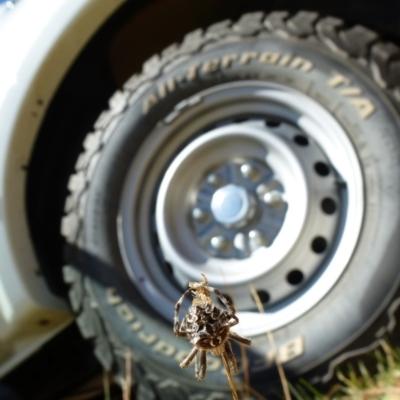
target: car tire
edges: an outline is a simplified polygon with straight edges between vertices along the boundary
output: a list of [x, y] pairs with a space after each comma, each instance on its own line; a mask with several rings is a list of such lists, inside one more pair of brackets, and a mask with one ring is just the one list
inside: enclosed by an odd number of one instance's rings
[[[124, 379], [127, 356], [131, 361], [133, 385], [138, 399], [229, 399], [230, 393], [220, 360], [210, 356], [205, 382], [195, 381], [193, 369], [181, 370], [178, 364], [190, 349], [189, 342], [175, 337], [172, 330], [173, 306], [185, 289], [187, 282], [206, 272], [211, 284], [232, 298], [239, 312], [240, 332], [252, 337], [254, 343], [247, 352], [247, 361], [240, 364], [249, 371], [251, 390], [267, 396], [278, 380], [274, 358], [275, 349], [289, 378], [304, 375], [314, 383], [330, 381], [335, 367], [346, 359], [377, 347], [381, 338], [396, 327], [394, 315], [399, 303], [399, 268], [400, 202], [399, 48], [361, 25], [349, 26], [339, 19], [304, 11], [293, 15], [283, 12], [245, 14], [237, 23], [225, 21], [187, 35], [181, 45], [173, 45], [144, 63], [142, 73], [134, 75], [112, 98], [86, 138], [69, 185], [61, 231], [67, 242], [64, 280], [71, 285], [70, 300], [83, 336], [94, 341], [95, 352], [104, 367]], [[213, 201], [215, 191], [226, 197], [229, 184], [238, 200], [248, 203], [241, 215], [236, 209], [233, 223]], [[265, 306], [265, 315], [257, 314], [248, 286], [253, 284]], [[203, 239], [202, 217], [216, 233]], [[264, 333], [272, 331], [276, 344], [274, 349]], [[240, 361], [240, 348], [233, 349]], [[238, 374], [238, 387], [244, 378]]]

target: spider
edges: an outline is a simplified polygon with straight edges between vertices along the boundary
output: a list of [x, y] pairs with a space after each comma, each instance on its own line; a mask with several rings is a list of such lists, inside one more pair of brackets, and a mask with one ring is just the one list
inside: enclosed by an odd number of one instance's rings
[[[195, 367], [195, 374], [198, 380], [203, 380], [206, 374], [206, 353], [210, 352], [214, 355], [223, 357], [226, 368], [232, 370], [233, 373], [237, 373], [237, 364], [229, 340], [231, 339], [248, 346], [251, 344], [251, 340], [231, 331], [230, 328], [239, 322], [235, 309], [231, 303], [216, 289], [208, 285], [208, 280], [203, 273], [203, 282], [190, 282], [188, 288], [175, 305], [174, 324], [174, 336], [187, 338], [194, 347], [188, 355], [180, 364], [180, 368], [187, 368], [199, 351], [200, 353], [200, 362], [197, 361]], [[183, 319], [181, 325], [179, 325], [179, 311], [184, 298], [190, 293], [194, 296], [193, 300], [187, 314]], [[226, 307], [228, 311], [222, 310], [215, 306], [210, 296], [210, 292], [214, 292]]]

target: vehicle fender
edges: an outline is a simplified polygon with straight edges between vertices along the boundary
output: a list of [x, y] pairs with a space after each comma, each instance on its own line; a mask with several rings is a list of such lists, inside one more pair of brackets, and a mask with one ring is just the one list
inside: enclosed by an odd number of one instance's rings
[[68, 307], [64, 301], [51, 293], [41, 273], [30, 238], [26, 210], [26, 181], [31, 153], [43, 118], [60, 83], [77, 56], [94, 33], [125, 0], [19, 0], [13, 8], [3, 13], [0, 19], [0, 51], [2, 62], [0, 73], [0, 297], [0, 377], [34, 351], [45, 341], [72, 320]]

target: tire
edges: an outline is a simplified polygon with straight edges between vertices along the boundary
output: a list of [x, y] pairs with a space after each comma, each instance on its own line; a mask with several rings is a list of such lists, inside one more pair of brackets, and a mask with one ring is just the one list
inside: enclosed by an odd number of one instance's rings
[[[226, 21], [188, 34], [181, 45], [173, 45], [145, 63], [141, 74], [135, 75], [110, 99], [110, 108], [103, 112], [86, 138], [69, 185], [61, 231], [67, 242], [64, 278], [71, 286], [70, 297], [83, 337], [93, 340], [96, 354], [105, 368], [123, 378], [127, 348], [132, 356], [133, 385], [138, 399], [230, 399], [230, 392], [220, 359], [209, 357], [206, 381], [196, 382], [192, 368], [181, 370], [178, 364], [190, 349], [188, 342], [172, 335], [173, 306], [191, 280], [201, 281], [200, 272], [206, 272], [211, 284], [234, 299], [242, 323], [238, 329], [254, 340], [246, 355], [251, 387], [266, 396], [278, 378], [265, 331], [272, 330], [280, 359], [290, 379], [304, 374], [313, 383], [329, 382], [338, 363], [377, 347], [382, 337], [396, 328], [395, 312], [398, 306], [400, 210], [400, 152], [399, 99], [400, 49], [363, 26], [346, 26], [341, 20], [311, 12], [258, 14], [245, 14], [237, 23]], [[233, 210], [231, 217], [224, 211], [230, 203], [211, 196], [218, 189], [223, 199], [229, 197], [228, 184], [242, 208]], [[247, 285], [254, 284], [267, 313], [257, 314]], [[204, 223], [216, 234], [203, 236]], [[240, 362], [240, 348], [233, 349]], [[238, 374], [238, 387], [244, 377]]]

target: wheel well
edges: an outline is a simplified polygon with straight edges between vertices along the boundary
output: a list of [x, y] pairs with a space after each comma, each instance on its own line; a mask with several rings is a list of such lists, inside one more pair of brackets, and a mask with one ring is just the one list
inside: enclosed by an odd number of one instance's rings
[[140, 71], [142, 63], [151, 56], [171, 44], [182, 39], [186, 33], [225, 19], [238, 19], [242, 13], [260, 10], [269, 11], [283, 9], [294, 11], [301, 9], [315, 10], [325, 14], [337, 15], [351, 22], [359, 22], [386, 34], [390, 40], [399, 41], [400, 33], [398, 26], [400, 11], [396, 0], [389, 0], [382, 8], [377, 0], [369, 1], [357, 0], [350, 3], [346, 0], [325, 1], [315, 0], [276, 0], [268, 2], [268, 8], [263, 0], [221, 0], [217, 2], [210, 0], [163, 0], [155, 1], [144, 0], [140, 1], [129, 1], [110, 18], [91, 40], [71, 67], [56, 93], [44, 119], [33, 150], [28, 172], [26, 205], [31, 235], [39, 262], [51, 289], [57, 294], [64, 295], [66, 291], [61, 275], [63, 240], [59, 234], [68, 178], [73, 171], [77, 155], [81, 152], [83, 139], [100, 113], [107, 105], [108, 98], [132, 73]]

